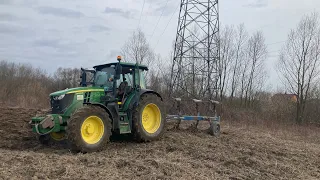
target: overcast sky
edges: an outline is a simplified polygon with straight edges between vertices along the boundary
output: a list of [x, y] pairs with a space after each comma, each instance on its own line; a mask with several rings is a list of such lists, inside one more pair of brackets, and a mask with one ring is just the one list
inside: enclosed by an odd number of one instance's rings
[[[140, 20], [140, 15], [144, 0], [19, 0], [0, 0], [0, 60], [7, 60], [11, 62], [32, 63], [30, 64], [46, 69], [50, 74], [58, 67], [91, 67], [96, 64], [114, 61], [124, 43], [136, 28], [140, 27], [146, 34], [152, 48], [163, 56], [168, 56], [172, 48], [172, 43], [175, 37], [178, 15], [179, 0], [167, 0], [145, 0], [144, 10]], [[220, 0], [220, 20], [223, 25], [227, 25], [244, 23], [250, 33], [261, 29], [266, 37], [269, 54], [266, 65], [269, 70], [269, 76], [268, 83], [277, 86], [278, 78], [273, 68], [279, 51], [290, 29], [295, 27], [302, 16], [308, 13], [320, 10], [320, 0]]]

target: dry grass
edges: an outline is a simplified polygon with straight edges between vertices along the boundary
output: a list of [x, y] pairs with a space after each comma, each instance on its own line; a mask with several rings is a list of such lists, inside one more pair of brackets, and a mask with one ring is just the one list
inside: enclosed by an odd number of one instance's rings
[[0, 119], [0, 133], [4, 136], [0, 136], [0, 179], [320, 179], [320, 154], [319, 129], [315, 130], [307, 136], [299, 132], [297, 127], [289, 128], [283, 131], [249, 125], [223, 122], [222, 127], [222, 133], [220, 138], [215, 138], [201, 131], [193, 132], [186, 130], [167, 130], [163, 138], [159, 141], [148, 143], [138, 143], [130, 141], [117, 141], [110, 143], [106, 151], [88, 154], [72, 154], [62, 145], [52, 145], [46, 148], [38, 143], [28, 128], [27, 123], [32, 115], [36, 114], [36, 110], [14, 109], [2, 108]]
[[293, 122], [289, 122], [285, 121], [281, 122], [277, 122], [274, 120], [264, 120], [259, 116], [255, 116], [251, 114], [241, 114], [242, 119], [238, 118], [235, 122], [235, 120], [227, 120], [227, 125], [234, 127], [240, 127], [246, 129], [250, 131], [255, 130], [278, 137], [283, 139], [290, 140], [302, 141], [310, 143], [315, 143], [320, 144], [320, 126], [317, 124], [307, 124], [299, 125]]

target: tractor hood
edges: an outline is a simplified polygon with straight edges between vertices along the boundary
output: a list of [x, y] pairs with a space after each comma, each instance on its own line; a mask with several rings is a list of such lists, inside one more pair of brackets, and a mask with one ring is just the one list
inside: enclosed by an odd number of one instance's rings
[[73, 88], [57, 91], [50, 94], [50, 96], [59, 96], [65, 94], [79, 93], [88, 92], [103, 92], [104, 90], [103, 88], [99, 87], [76, 87], [78, 88]]

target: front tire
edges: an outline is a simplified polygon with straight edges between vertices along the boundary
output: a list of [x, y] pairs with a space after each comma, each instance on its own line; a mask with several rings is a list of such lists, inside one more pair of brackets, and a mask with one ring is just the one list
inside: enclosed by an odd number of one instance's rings
[[164, 115], [164, 109], [162, 100], [157, 96], [154, 94], [145, 94], [140, 97], [139, 105], [138, 105], [134, 111], [133, 116], [133, 132], [135, 137], [138, 141], [143, 142], [151, 141], [159, 139], [162, 135], [164, 131], [166, 121]]
[[39, 135], [38, 139], [39, 141], [42, 145], [46, 145], [46, 146], [51, 144], [52, 143], [56, 143], [64, 141], [66, 139], [65, 132], [51, 132], [51, 133], [43, 135]]
[[66, 139], [66, 135], [65, 132], [52, 132], [51, 134], [50, 132], [50, 137], [53, 141], [58, 142], [64, 141]]
[[100, 151], [106, 148], [107, 144], [110, 140], [111, 132], [111, 120], [108, 113], [103, 109], [99, 107], [89, 105], [77, 110], [68, 121], [67, 137], [73, 151], [87, 152], [91, 152]]

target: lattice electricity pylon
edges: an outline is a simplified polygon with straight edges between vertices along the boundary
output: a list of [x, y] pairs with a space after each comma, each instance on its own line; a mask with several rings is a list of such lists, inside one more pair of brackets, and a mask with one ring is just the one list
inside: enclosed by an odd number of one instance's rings
[[200, 98], [206, 96], [212, 97], [216, 88], [217, 76], [217, 63], [219, 59], [219, 19], [218, 0], [181, 0], [180, 12], [179, 14], [178, 25], [175, 43], [174, 56], [172, 70], [171, 87], [172, 91], [179, 92], [186, 92], [194, 97]]

